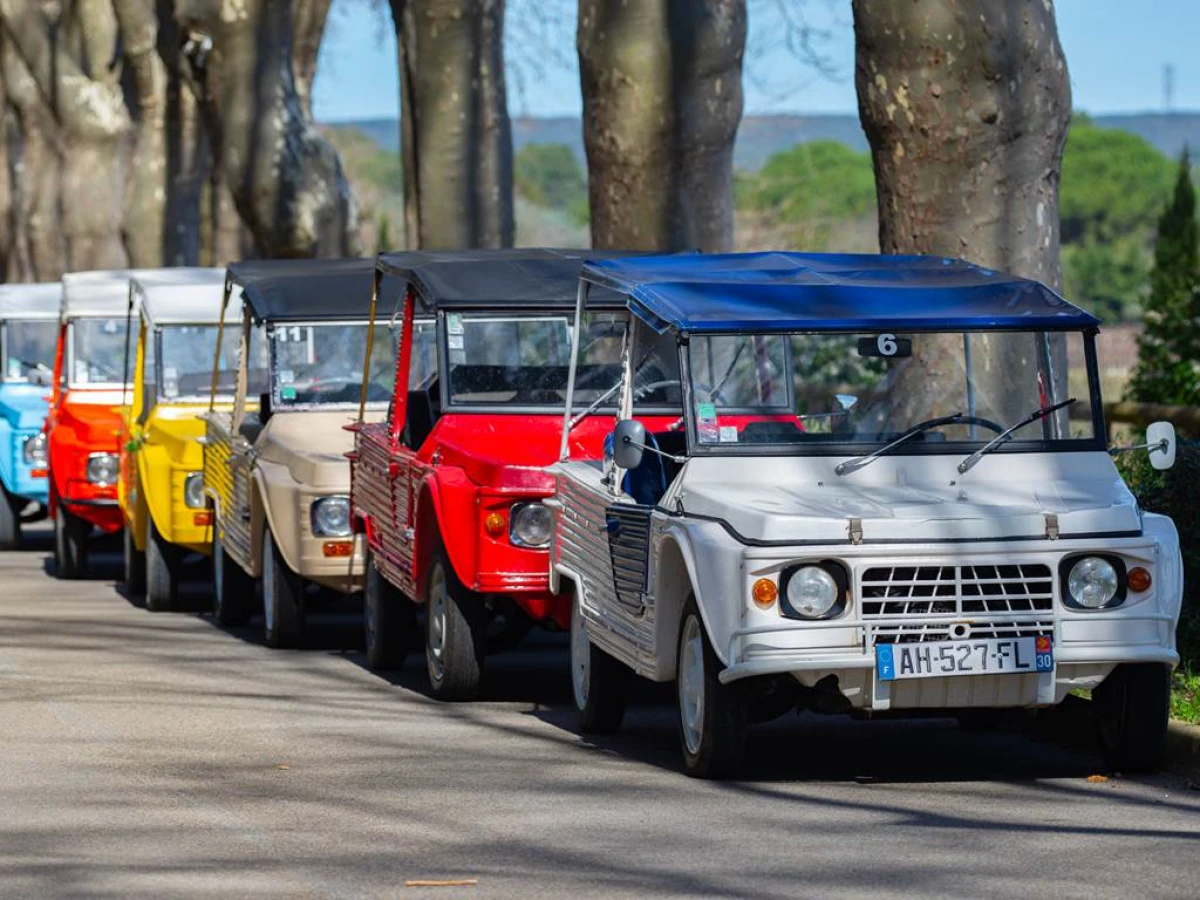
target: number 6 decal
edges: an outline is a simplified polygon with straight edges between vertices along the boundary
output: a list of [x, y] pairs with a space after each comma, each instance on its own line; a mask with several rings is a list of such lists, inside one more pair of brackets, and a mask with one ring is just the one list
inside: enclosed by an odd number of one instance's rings
[[877, 338], [876, 345], [879, 352], [882, 356], [889, 357], [896, 355], [898, 348], [897, 340], [895, 335], [890, 333], [880, 334]]

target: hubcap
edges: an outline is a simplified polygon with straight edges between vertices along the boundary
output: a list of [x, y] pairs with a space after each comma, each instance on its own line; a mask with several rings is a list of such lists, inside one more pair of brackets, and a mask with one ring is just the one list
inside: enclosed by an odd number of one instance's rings
[[444, 673], [444, 650], [446, 631], [446, 605], [448, 601], [444, 571], [439, 563], [430, 573], [429, 598], [427, 611], [428, 625], [427, 653], [431, 676], [436, 680], [441, 680]]
[[264, 618], [266, 631], [270, 634], [274, 634], [275, 628], [276, 610], [275, 606], [276, 598], [273, 544], [269, 534], [264, 542], [263, 553], [264, 558], [263, 563]]
[[689, 616], [683, 630], [679, 655], [679, 672], [678, 679], [679, 707], [684, 741], [689, 753], [694, 754], [699, 752], [703, 730], [705, 691], [705, 681], [703, 647], [703, 636], [696, 616]]
[[581, 711], [585, 709], [588, 701], [590, 681], [590, 643], [583, 626], [580, 600], [577, 594], [572, 611], [570, 638], [573, 689], [576, 706]]

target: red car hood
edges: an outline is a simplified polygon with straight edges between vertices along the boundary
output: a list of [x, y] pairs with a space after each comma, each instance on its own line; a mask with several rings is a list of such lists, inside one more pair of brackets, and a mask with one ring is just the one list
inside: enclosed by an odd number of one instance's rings
[[74, 432], [78, 442], [93, 446], [98, 450], [106, 450], [117, 447], [119, 443], [119, 435], [124, 431], [125, 425], [121, 407], [104, 403], [81, 402], [70, 393], [63, 400], [57, 415], [56, 426], [70, 427]]

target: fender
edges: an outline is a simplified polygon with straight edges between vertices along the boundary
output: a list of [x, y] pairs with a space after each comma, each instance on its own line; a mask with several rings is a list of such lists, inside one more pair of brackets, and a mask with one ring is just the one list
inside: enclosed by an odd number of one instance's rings
[[271, 504], [271, 488], [263, 471], [259, 460], [255, 460], [250, 469], [250, 528], [251, 564], [260, 578], [264, 562], [263, 549], [265, 530], [269, 529], [276, 547], [286, 563], [293, 572], [301, 571], [295, 553], [295, 543], [288, 535], [280, 535]]
[[[711, 636], [712, 632], [706, 607], [696, 587], [700, 582], [688, 530], [677, 523], [668, 523], [653, 553], [654, 566], [655, 638], [657, 667], [656, 680], [663, 681], [675, 680], [679, 632], [683, 609], [690, 594], [695, 594], [697, 607], [706, 631]], [[714, 650], [723, 664], [727, 664], [727, 649], [713, 640]]]
[[[422, 478], [414, 518], [416, 526], [414, 537], [414, 586], [418, 597], [423, 595], [425, 571], [434, 546], [429, 531], [436, 528], [438, 538], [458, 579], [469, 587], [475, 583], [475, 564], [478, 540], [476, 514], [477, 487], [460, 468], [443, 467], [428, 471]], [[446, 527], [448, 520], [459, 526], [455, 528]], [[447, 535], [453, 535], [454, 540], [447, 540]]]

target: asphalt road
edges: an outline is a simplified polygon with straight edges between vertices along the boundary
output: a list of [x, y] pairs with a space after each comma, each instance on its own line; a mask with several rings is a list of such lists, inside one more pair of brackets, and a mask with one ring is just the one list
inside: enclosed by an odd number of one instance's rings
[[[1200, 896], [1200, 793], [1174, 776], [1089, 782], [1101, 765], [1089, 752], [1010, 733], [964, 731], [945, 721], [855, 723], [794, 715], [752, 733], [748, 779], [724, 784], [695, 782], [677, 772], [673, 712], [666, 692], [644, 689], [622, 735], [593, 742], [573, 731], [563, 641], [542, 639], [527, 650], [491, 660], [488, 698], [472, 705], [444, 706], [427, 699], [420, 669], [385, 680], [364, 669], [353, 618], [323, 617], [308, 649], [280, 653], [260, 645], [255, 628], [225, 631], [199, 613], [149, 614], [114, 589], [120, 559], [101, 555], [96, 579], [66, 584], [49, 578], [48, 532], [40, 531], [26, 552], [0, 554], [0, 897], [580, 897], [585, 896], [1154, 898]], [[406, 887], [406, 881], [475, 879], [473, 887]], [[208, 588], [197, 583], [189, 598], [199, 608]]]

